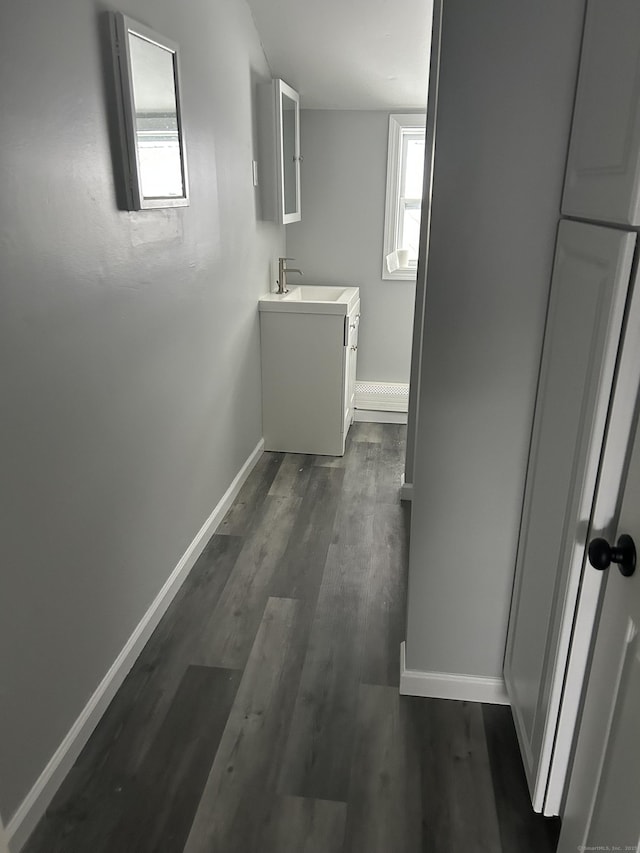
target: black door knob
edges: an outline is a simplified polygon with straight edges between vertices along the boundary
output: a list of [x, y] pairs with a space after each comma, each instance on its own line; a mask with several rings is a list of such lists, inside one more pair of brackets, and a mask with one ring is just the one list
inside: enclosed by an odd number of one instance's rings
[[618, 539], [615, 547], [611, 547], [605, 539], [601, 538], [594, 539], [588, 544], [588, 555], [589, 561], [594, 568], [600, 570], [606, 570], [612, 562], [617, 564], [622, 575], [628, 577], [634, 574], [636, 563], [636, 551], [633, 539], [628, 534], [622, 534]]

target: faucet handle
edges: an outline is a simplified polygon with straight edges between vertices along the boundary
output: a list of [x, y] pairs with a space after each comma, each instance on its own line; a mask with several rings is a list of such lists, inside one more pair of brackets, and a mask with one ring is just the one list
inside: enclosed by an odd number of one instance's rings
[[280, 260], [283, 261], [291, 261], [295, 260], [295, 258], [291, 257], [281, 257]]

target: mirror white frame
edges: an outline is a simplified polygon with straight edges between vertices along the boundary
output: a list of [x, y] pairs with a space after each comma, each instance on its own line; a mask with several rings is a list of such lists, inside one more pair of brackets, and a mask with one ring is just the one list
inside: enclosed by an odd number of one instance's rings
[[280, 78], [276, 78], [257, 86], [259, 112], [258, 116], [261, 216], [265, 220], [285, 224], [300, 221], [301, 215], [300, 165], [302, 159], [300, 152], [300, 98], [297, 92]]
[[[181, 112], [180, 79], [177, 44], [121, 13], [113, 13], [114, 53], [123, 138], [123, 153], [128, 209], [133, 210], [187, 206], [189, 202], [189, 194], [184, 131]], [[141, 113], [136, 111], [136, 91], [142, 91], [140, 67], [136, 73], [132, 39], [140, 40], [133, 45], [144, 45], [143, 51], [152, 46], [167, 53], [173, 75], [173, 101], [170, 112], [165, 114], [172, 120], [175, 112], [175, 128], [158, 132], [165, 135], [164, 146], [152, 146], [158, 149], [177, 148], [179, 163], [169, 164], [167, 158], [174, 152], [165, 150], [164, 157], [168, 165], [164, 190], [156, 186], [156, 192], [148, 192], [153, 177], [157, 186], [163, 168], [156, 168], [152, 176], [139, 141], [153, 131], [139, 131], [138, 123]], [[166, 58], [161, 54], [157, 54], [158, 59], [166, 65]], [[167, 135], [171, 137], [170, 144], [166, 142]]]
[[[290, 86], [281, 79], [277, 79], [273, 82], [276, 101], [275, 107], [277, 119], [276, 150], [277, 164], [277, 176], [281, 211], [280, 215], [283, 225], [301, 220], [300, 179], [300, 95]], [[285, 108], [285, 101], [293, 105]]]

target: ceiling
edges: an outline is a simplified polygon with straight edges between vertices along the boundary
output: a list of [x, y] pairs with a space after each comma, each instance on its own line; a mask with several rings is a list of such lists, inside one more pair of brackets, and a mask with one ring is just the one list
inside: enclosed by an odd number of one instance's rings
[[424, 108], [426, 101], [432, 7], [432, 0], [248, 0], [273, 76], [282, 78], [300, 93], [302, 109], [357, 109], [380, 110], [406, 108]]

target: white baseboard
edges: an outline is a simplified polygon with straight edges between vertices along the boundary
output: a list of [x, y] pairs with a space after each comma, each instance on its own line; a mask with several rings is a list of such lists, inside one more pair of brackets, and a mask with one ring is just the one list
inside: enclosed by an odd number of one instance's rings
[[405, 645], [403, 641], [400, 651], [400, 665], [401, 669], [400, 680], [400, 694], [421, 697], [462, 700], [492, 704], [510, 704], [503, 679], [499, 678], [478, 677], [453, 673], [429, 672], [410, 670], [406, 668]]
[[401, 501], [413, 501], [413, 484], [405, 482], [405, 475], [403, 474], [401, 478], [401, 485], [399, 491], [399, 496]]
[[354, 420], [357, 422], [384, 423], [407, 424], [407, 412], [384, 411], [362, 410], [355, 408]]
[[12, 853], [18, 853], [43, 815], [63, 780], [69, 771], [162, 617], [191, 570], [262, 454], [265, 441], [261, 439], [246, 461], [213, 511], [200, 529], [85, 707], [7, 826], [6, 831]]

